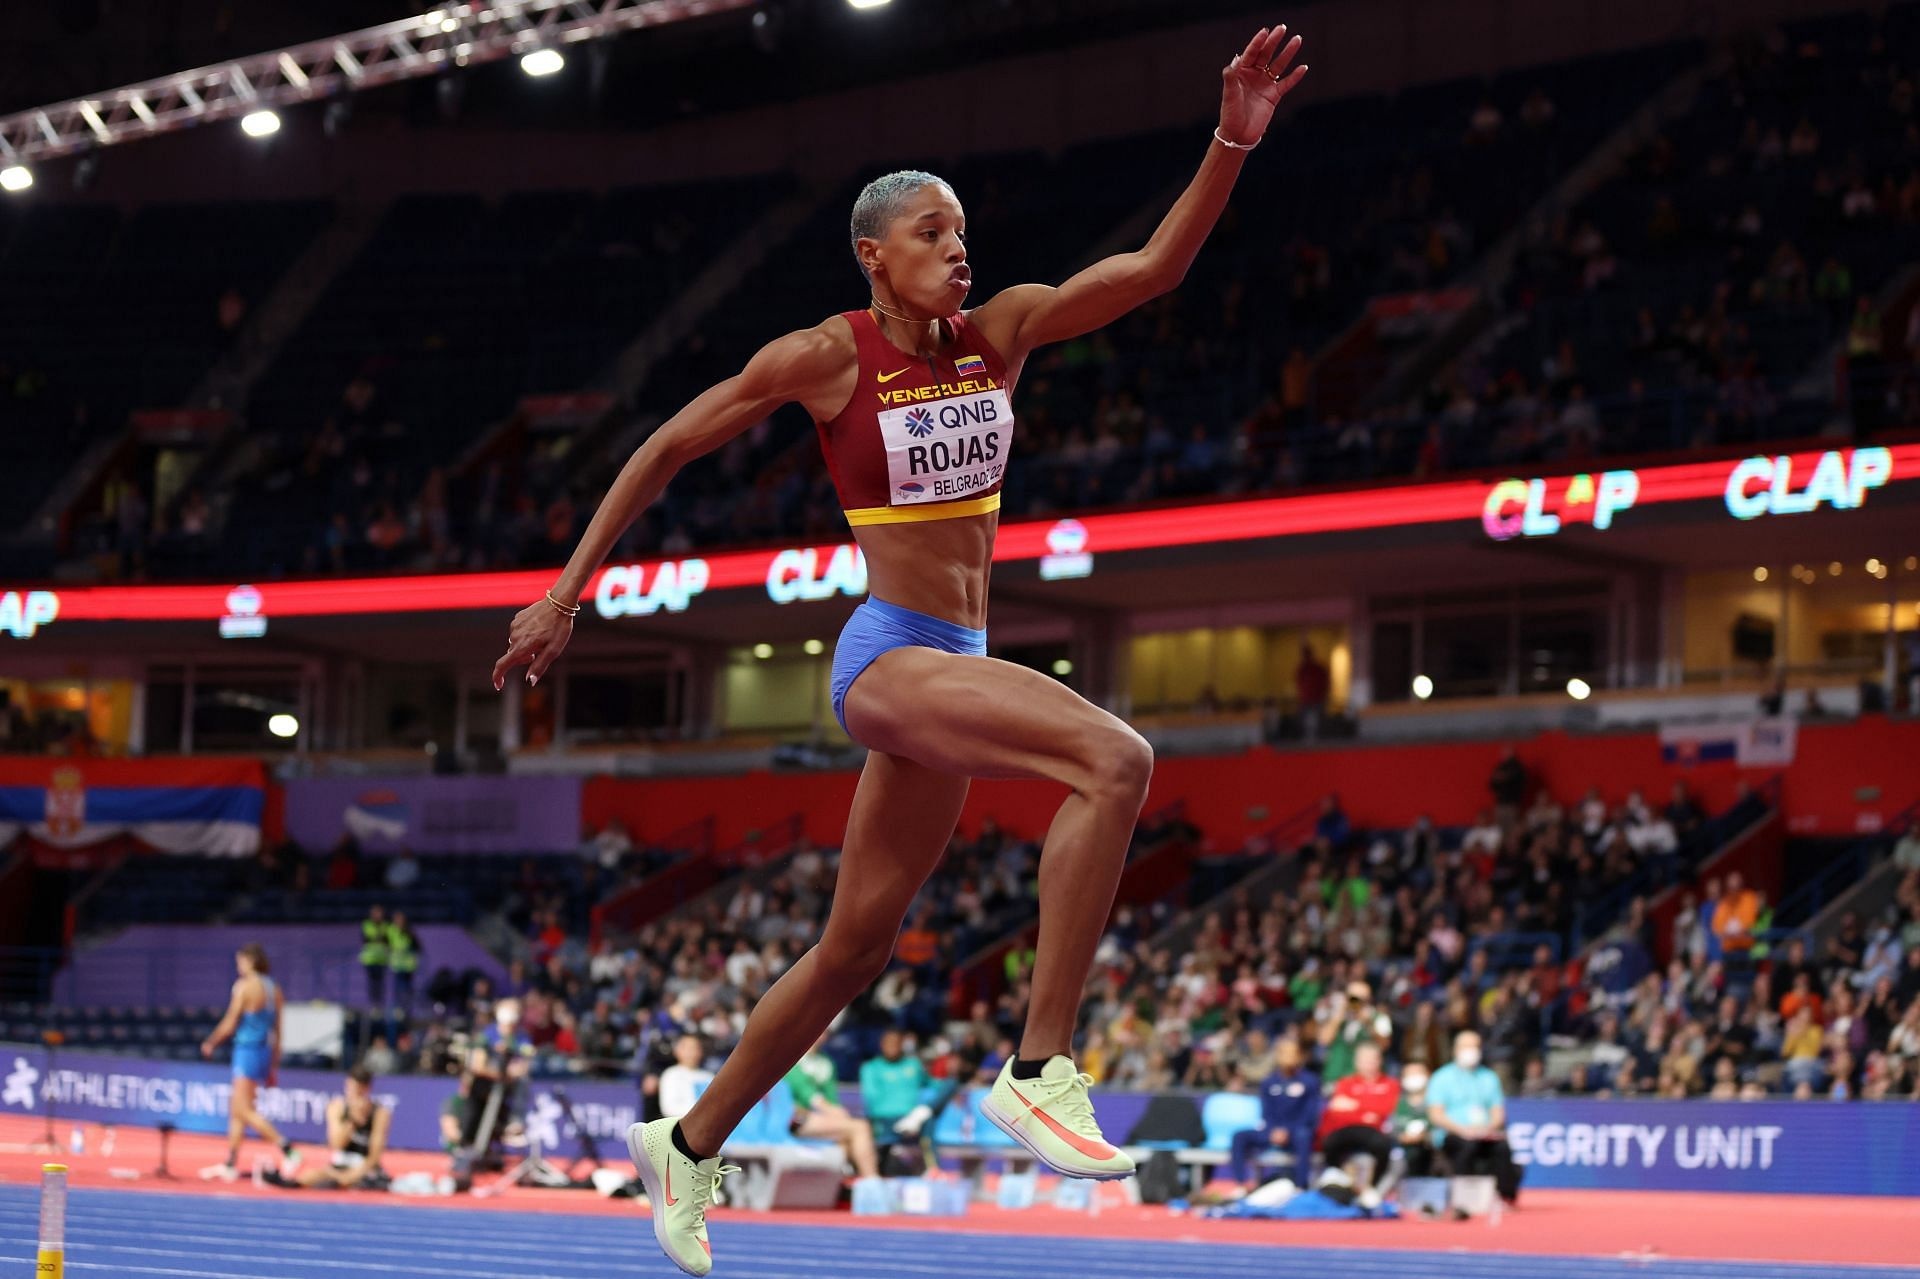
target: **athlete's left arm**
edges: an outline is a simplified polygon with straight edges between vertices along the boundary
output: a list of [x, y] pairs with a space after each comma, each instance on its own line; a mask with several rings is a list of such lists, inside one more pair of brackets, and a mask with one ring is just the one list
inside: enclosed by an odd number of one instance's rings
[[235, 980], [228, 1010], [214, 1030], [201, 1044], [203, 1057], [211, 1057], [213, 1050], [233, 1034], [242, 1013], [243, 981]]
[[1261, 140], [1281, 99], [1299, 83], [1309, 68], [1304, 64], [1287, 71], [1301, 45], [1300, 37], [1287, 38], [1286, 26], [1258, 31], [1244, 51], [1225, 66], [1219, 129], [1197, 174], [1142, 249], [1096, 262], [1057, 287], [1033, 284], [1013, 286], [981, 306], [974, 320], [987, 334], [1002, 334], [1002, 355], [1015, 366], [1035, 347], [1076, 337], [1104, 326], [1180, 283], [1224, 208], [1250, 148]]

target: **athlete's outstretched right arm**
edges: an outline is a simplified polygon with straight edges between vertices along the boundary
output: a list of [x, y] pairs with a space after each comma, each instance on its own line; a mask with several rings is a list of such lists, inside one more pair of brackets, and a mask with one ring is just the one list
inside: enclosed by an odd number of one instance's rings
[[[675, 473], [687, 463], [718, 448], [785, 403], [812, 397], [841, 370], [845, 359], [823, 328], [790, 333], [760, 349], [741, 373], [708, 389], [656, 430], [630, 457], [597, 509], [570, 560], [549, 593], [568, 607], [576, 605], [590, 578], [638, 515], [657, 499]], [[537, 683], [571, 638], [572, 618], [542, 598], [517, 614], [510, 629], [510, 645], [492, 671], [496, 691], [514, 667], [528, 665], [528, 683]]]

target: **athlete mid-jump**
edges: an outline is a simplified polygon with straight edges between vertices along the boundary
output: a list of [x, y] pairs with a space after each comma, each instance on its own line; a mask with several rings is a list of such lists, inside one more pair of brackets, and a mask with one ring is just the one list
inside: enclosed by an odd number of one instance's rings
[[811, 412], [848, 521], [865, 557], [871, 593], [841, 632], [832, 665], [832, 703], [843, 728], [869, 752], [847, 822], [836, 896], [821, 940], [783, 975], [756, 1007], [738, 1046], [688, 1114], [633, 1127], [628, 1136], [663, 1251], [687, 1273], [705, 1275], [713, 1265], [704, 1216], [726, 1172], [717, 1155], [731, 1131], [889, 960], [905, 911], [947, 847], [972, 777], [1046, 777], [1071, 787], [1046, 837], [1040, 868], [1040, 929], [1029, 1011], [1017, 1057], [1004, 1067], [985, 1108], [997, 1125], [1062, 1175], [1103, 1179], [1127, 1176], [1133, 1163], [1103, 1138], [1069, 1051], [1081, 994], [1152, 772], [1152, 750], [1127, 724], [1038, 672], [985, 656], [988, 579], [1002, 485], [1015, 427], [1009, 396], [1031, 351], [1099, 328], [1179, 284], [1224, 207], [1246, 156], [1261, 140], [1280, 100], [1308, 70], [1290, 67], [1301, 41], [1263, 28], [1224, 69], [1221, 113], [1198, 173], [1142, 249], [1098, 262], [1059, 286], [1016, 285], [971, 312], [960, 308], [971, 286], [963, 209], [954, 191], [936, 176], [911, 170], [881, 177], [864, 188], [852, 211], [851, 246], [871, 287], [871, 304], [770, 342], [737, 375], [705, 391], [654, 433], [624, 466], [551, 591], [516, 616], [493, 678], [497, 689], [517, 665], [536, 683], [565, 649], [585, 586], [617, 540], [681, 468], [793, 401]]

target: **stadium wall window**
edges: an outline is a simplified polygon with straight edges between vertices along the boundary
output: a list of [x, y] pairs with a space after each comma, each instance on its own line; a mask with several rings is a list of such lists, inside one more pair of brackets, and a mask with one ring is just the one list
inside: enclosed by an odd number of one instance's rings
[[1411, 702], [1415, 675], [1428, 676], [1433, 699], [1488, 697], [1563, 691], [1569, 678], [1580, 677], [1596, 688], [1608, 687], [1610, 612], [1605, 588], [1586, 581], [1510, 594], [1477, 593], [1440, 597], [1400, 597], [1374, 601], [1370, 649], [1373, 700], [1380, 703]]
[[[455, 733], [456, 687], [451, 669], [441, 665], [404, 666], [394, 665], [369, 669], [366, 679], [363, 720], [367, 745], [422, 749], [430, 742], [442, 745], [453, 743]], [[527, 747], [545, 743], [537, 740], [542, 732], [551, 733], [551, 724], [545, 718], [549, 704], [542, 685], [523, 698], [522, 739]], [[196, 749], [203, 748], [196, 732]]]
[[1212, 705], [1215, 709], [1254, 708], [1270, 697], [1287, 710], [1295, 709], [1298, 669], [1307, 646], [1329, 672], [1328, 708], [1337, 711], [1347, 707], [1352, 679], [1351, 649], [1345, 627], [1331, 625], [1312, 627], [1268, 627], [1240, 626], [1156, 632], [1134, 637], [1130, 653], [1130, 689], [1133, 709], [1140, 713], [1182, 713]]
[[192, 698], [192, 747], [196, 753], [223, 751], [288, 751], [294, 749], [295, 741], [278, 737], [268, 732], [268, 720], [276, 713], [291, 713], [299, 704], [299, 671], [291, 669], [284, 672], [196, 670]]
[[33, 680], [4, 678], [0, 680], [0, 751], [39, 753], [51, 750], [75, 750], [83, 740], [89, 751], [114, 755], [127, 753], [137, 687], [131, 679], [81, 679]]
[[[1684, 677], [1689, 683], [1710, 684], [1731, 680], [1766, 681], [1782, 666], [1790, 675], [1874, 678], [1883, 672], [1889, 622], [1888, 582], [1862, 570], [1833, 576], [1825, 565], [1790, 567], [1757, 584], [1748, 570], [1691, 574], [1685, 583], [1682, 648]], [[1913, 629], [1920, 587], [1894, 581], [1893, 629]]]
[[672, 684], [681, 677], [675, 672], [663, 669], [633, 672], [591, 671], [568, 672], [566, 728], [569, 740], [576, 743], [650, 739], [676, 726], [672, 715], [679, 701]]
[[1600, 611], [1568, 610], [1520, 613], [1519, 620], [1518, 686], [1522, 693], [1562, 691], [1572, 677], [1584, 679], [1591, 687], [1606, 687], [1606, 615]]
[[733, 651], [723, 674], [724, 710], [721, 727], [724, 732], [741, 733], [819, 729], [836, 735], [840, 732], [829, 705], [830, 662], [826, 656], [805, 656], [797, 646], [777, 646], [774, 656], [766, 660], [756, 659], [748, 648]]

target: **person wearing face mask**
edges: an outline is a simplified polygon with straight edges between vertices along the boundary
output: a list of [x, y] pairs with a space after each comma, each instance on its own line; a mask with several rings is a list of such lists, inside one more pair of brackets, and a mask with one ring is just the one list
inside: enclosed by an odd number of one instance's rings
[[1434, 1150], [1431, 1140], [1432, 1127], [1428, 1117], [1427, 1090], [1429, 1086], [1429, 1072], [1426, 1064], [1410, 1063], [1401, 1071], [1399, 1099], [1388, 1121], [1387, 1131], [1399, 1144], [1405, 1175], [1412, 1177], [1431, 1176]]
[[1493, 1175], [1500, 1197], [1509, 1204], [1516, 1204], [1521, 1174], [1505, 1138], [1504, 1092], [1496, 1074], [1482, 1064], [1480, 1035], [1465, 1030], [1456, 1036], [1453, 1062], [1433, 1074], [1427, 1089], [1428, 1117], [1434, 1129], [1433, 1135], [1456, 1175]]

